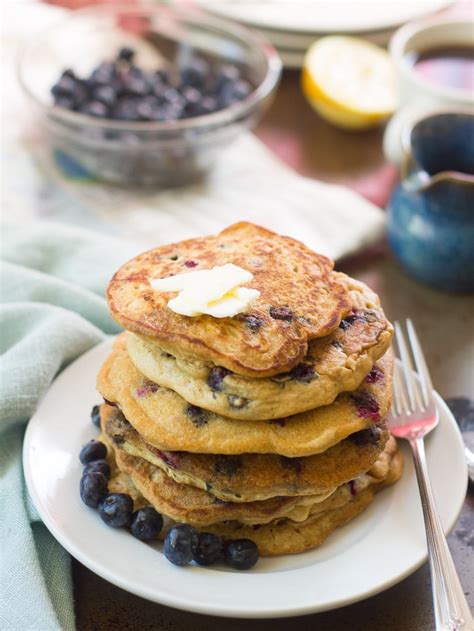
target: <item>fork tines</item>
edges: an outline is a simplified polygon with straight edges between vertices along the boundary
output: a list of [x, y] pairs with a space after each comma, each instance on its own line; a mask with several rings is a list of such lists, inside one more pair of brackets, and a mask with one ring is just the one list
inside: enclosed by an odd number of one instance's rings
[[[406, 323], [409, 344], [407, 344], [406, 337], [400, 323], [396, 321], [394, 325], [395, 329], [395, 336], [401, 363], [396, 362], [394, 377], [394, 399], [392, 415], [410, 414], [427, 410], [433, 402], [432, 385], [426, 362], [415, 329], [411, 320], [407, 318]], [[412, 357], [415, 363], [419, 379], [415, 378]]]

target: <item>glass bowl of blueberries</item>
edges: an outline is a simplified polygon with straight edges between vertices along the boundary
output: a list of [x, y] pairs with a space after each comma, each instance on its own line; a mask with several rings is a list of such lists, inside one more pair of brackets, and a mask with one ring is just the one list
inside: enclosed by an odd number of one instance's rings
[[202, 177], [230, 144], [242, 131], [253, 127], [270, 103], [281, 75], [281, 62], [274, 48], [258, 34], [232, 22], [212, 17], [195, 9], [184, 10], [158, 3], [147, 5], [128, 5], [112, 3], [74, 12], [27, 43], [19, 57], [19, 79], [41, 122], [41, 127], [58, 163], [67, 164], [84, 179], [103, 180], [127, 186], [171, 186], [184, 184]]

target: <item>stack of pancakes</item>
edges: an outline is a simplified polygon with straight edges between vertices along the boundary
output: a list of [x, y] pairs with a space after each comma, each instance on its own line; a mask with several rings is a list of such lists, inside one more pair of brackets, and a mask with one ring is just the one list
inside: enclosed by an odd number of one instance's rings
[[[292, 239], [280, 236], [249, 223], [237, 223], [214, 237], [200, 238], [157, 248], [128, 261], [114, 276], [108, 288], [108, 302], [113, 317], [128, 331], [119, 336], [99, 375], [98, 388], [106, 402], [101, 409], [102, 435], [115, 459], [109, 490], [130, 492], [137, 506], [149, 504], [173, 522], [188, 522], [201, 531], [215, 532], [227, 539], [247, 537], [256, 541], [261, 555], [295, 553], [318, 546], [332, 530], [353, 518], [370, 503], [378, 490], [400, 478], [403, 460], [384, 422], [391, 403], [393, 358], [390, 348], [392, 329], [375, 294], [361, 283], [333, 270], [333, 262]], [[254, 274], [247, 286], [260, 290], [260, 297], [243, 313], [222, 319], [209, 316], [187, 317], [173, 312], [166, 304], [174, 295], [153, 290], [149, 280], [218, 266], [231, 262]]]

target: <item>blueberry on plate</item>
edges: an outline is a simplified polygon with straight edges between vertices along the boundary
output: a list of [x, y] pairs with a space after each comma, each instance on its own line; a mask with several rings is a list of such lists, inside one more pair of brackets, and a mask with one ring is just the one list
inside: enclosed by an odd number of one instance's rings
[[194, 554], [194, 560], [200, 565], [207, 566], [217, 562], [223, 558], [223, 540], [218, 536], [212, 533], [204, 532], [198, 535], [198, 542], [196, 550]]
[[243, 570], [249, 569], [255, 565], [258, 560], [259, 556], [258, 548], [254, 541], [247, 539], [237, 539], [228, 541], [224, 545], [224, 558], [228, 565], [236, 569]]
[[108, 526], [117, 528], [120, 527], [127, 526], [131, 523], [133, 508], [133, 500], [129, 495], [121, 493], [111, 493], [102, 500], [98, 506], [98, 511], [102, 519]]
[[88, 473], [96, 472], [101, 473], [108, 479], [110, 479], [111, 469], [107, 461], [103, 459], [98, 459], [100, 460], [95, 460], [88, 463], [84, 469], [83, 474], [84, 475]]
[[169, 529], [165, 538], [163, 551], [167, 559], [172, 563], [179, 566], [184, 566], [192, 561], [198, 544], [198, 533], [193, 527], [187, 524], [178, 524]]
[[94, 405], [91, 411], [91, 420], [94, 425], [99, 428], [100, 428], [100, 405]]
[[163, 527], [163, 517], [151, 506], [139, 509], [133, 513], [131, 525], [131, 534], [138, 539], [142, 541], [150, 541], [157, 538]]
[[104, 443], [100, 441], [96, 440], [91, 440], [82, 446], [79, 457], [80, 461], [85, 465], [92, 461], [97, 460], [104, 459], [107, 454], [107, 449]]
[[83, 502], [89, 507], [96, 508], [105, 497], [108, 491], [106, 478], [101, 472], [88, 472], [82, 476], [80, 483], [80, 495]]

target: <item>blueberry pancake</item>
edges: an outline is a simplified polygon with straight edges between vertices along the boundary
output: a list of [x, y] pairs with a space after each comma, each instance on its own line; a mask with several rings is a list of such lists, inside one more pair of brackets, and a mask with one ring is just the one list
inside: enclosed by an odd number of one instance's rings
[[391, 437], [382, 456], [368, 473], [341, 487], [325, 501], [313, 506], [305, 520], [299, 522], [289, 518], [278, 519], [271, 523], [258, 526], [243, 525], [236, 522], [219, 523], [208, 526], [206, 530], [219, 535], [226, 539], [249, 538], [256, 542], [261, 556], [270, 556], [299, 553], [319, 547], [336, 528], [349, 522], [364, 510], [373, 500], [376, 493], [397, 482], [402, 475], [403, 467], [403, 458], [397, 447], [395, 439]]
[[[125, 329], [152, 338], [164, 350], [174, 355], [217, 365], [240, 375], [256, 378], [267, 377], [290, 371], [298, 365], [307, 354], [309, 341], [330, 335], [351, 310], [351, 302], [347, 288], [340, 275], [333, 272], [333, 263], [327, 258], [314, 252], [296, 240], [281, 236], [253, 224], [243, 222], [231, 226], [216, 236], [203, 237], [159, 247], [134, 258], [119, 269], [110, 282], [107, 293], [108, 304], [112, 315]], [[153, 290], [149, 279], [157, 279], [192, 271], [206, 270], [232, 262], [254, 275], [248, 286], [259, 291], [260, 295], [247, 312], [234, 317], [217, 318], [207, 315], [189, 317], [177, 314], [168, 307], [168, 300], [175, 295]]]
[[[260, 524], [245, 524], [236, 520], [226, 520], [200, 526], [196, 524], [201, 530], [215, 533], [227, 539], [250, 538], [257, 543], [260, 555], [267, 556], [296, 553], [318, 547], [335, 528], [346, 523], [355, 517], [370, 504], [376, 492], [398, 480], [402, 472], [403, 462], [394, 439], [390, 438], [383, 453], [369, 472], [340, 487], [332, 494], [318, 502], [294, 505], [285, 516], [276, 517], [268, 522]], [[108, 488], [112, 492], [124, 492], [132, 495], [135, 509], [150, 503], [159, 511], [164, 506], [162, 487], [152, 482], [156, 468], [148, 462], [142, 469], [137, 462], [141, 459], [118, 455], [118, 467], [112, 462], [112, 474]], [[109, 451], [109, 461], [114, 461], [115, 452], [112, 447]], [[168, 527], [173, 523], [165, 515], [165, 522]], [[186, 487], [186, 485], [176, 485], [177, 493], [181, 493], [178, 487]], [[162, 539], [166, 532], [166, 527], [161, 535]], [[186, 496], [185, 489], [180, 499]]]
[[378, 426], [357, 432], [321, 454], [300, 458], [289, 458], [272, 454], [246, 454], [230, 456], [207, 454], [197, 454], [181, 451], [162, 451], [145, 442], [117, 409], [104, 404], [101, 409], [104, 431], [110, 441], [119, 449], [132, 456], [141, 458], [160, 468], [177, 482], [203, 489], [222, 500], [234, 502], [245, 502], [262, 500], [280, 496], [314, 495], [327, 492], [351, 480], [370, 469], [383, 450], [390, 434], [384, 426]]
[[161, 469], [142, 459], [135, 457], [115, 448], [114, 455], [119, 470], [129, 475], [135, 487], [154, 507], [159, 512], [175, 521], [190, 523], [197, 527], [206, 527], [213, 523], [231, 520], [235, 520], [248, 525], [268, 523], [275, 519], [290, 515], [294, 519], [305, 519], [314, 504], [321, 502], [334, 493], [336, 488], [319, 495], [296, 497], [277, 497], [261, 501], [240, 503], [227, 502], [220, 500], [203, 490], [184, 484], [179, 484], [165, 474]]
[[[354, 493], [370, 485], [374, 482], [369, 472], [360, 476], [352, 482], [318, 495], [289, 497], [281, 496], [259, 501], [234, 503], [220, 500], [203, 490], [184, 484], [179, 484], [165, 474], [161, 469], [142, 459], [128, 455], [109, 443], [112, 447], [118, 468], [131, 477], [133, 483], [138, 490], [154, 507], [157, 511], [176, 521], [190, 523], [197, 527], [207, 527], [213, 524], [229, 521], [236, 521], [245, 525], [261, 525], [285, 518], [299, 522], [305, 520], [319, 510], [314, 506], [330, 499], [332, 505], [345, 503], [351, 493], [351, 487], [355, 484]], [[390, 440], [386, 448], [391, 449], [393, 441]], [[379, 458], [384, 458], [384, 451]]]
[[391, 342], [392, 327], [385, 317], [377, 297], [367, 286], [339, 273], [340, 280], [346, 287], [350, 296], [352, 311], [329, 336], [311, 341], [305, 359], [291, 371], [268, 378], [255, 379], [234, 374], [220, 366], [209, 365], [197, 360], [190, 360], [163, 350], [152, 340], [129, 333], [127, 340], [129, 355], [139, 371], [152, 381], [175, 391], [190, 403], [231, 418], [250, 420], [266, 420], [291, 415], [331, 403], [339, 393], [354, 390], [371, 369], [375, 361], [384, 354]]
[[163, 451], [183, 451], [196, 453], [233, 454], [252, 453], [277, 454], [289, 457], [301, 457], [323, 452], [353, 433], [383, 422], [391, 405], [393, 358], [391, 350], [378, 360], [359, 388], [354, 392], [341, 394], [332, 404], [290, 417], [262, 422], [236, 421], [191, 405], [173, 391], [148, 381], [132, 364], [125, 347], [125, 334], [117, 338], [112, 352], [99, 372], [97, 386], [105, 400], [118, 405], [125, 417], [146, 442]]

